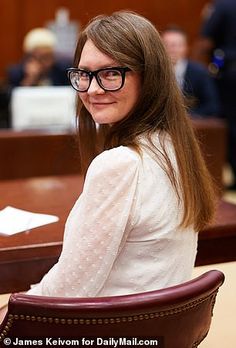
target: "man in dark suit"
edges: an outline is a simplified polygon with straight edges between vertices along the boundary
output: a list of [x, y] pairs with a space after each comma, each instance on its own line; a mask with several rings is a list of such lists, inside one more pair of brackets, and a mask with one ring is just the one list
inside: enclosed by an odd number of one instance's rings
[[185, 33], [182, 29], [175, 27], [170, 27], [163, 32], [162, 35], [163, 42], [170, 57], [173, 64], [177, 81], [181, 89], [189, 102], [189, 112], [194, 117], [202, 116], [201, 117], [218, 116], [219, 107], [218, 96], [216, 88], [213, 81], [209, 75], [207, 69], [202, 65], [196, 62], [190, 61], [187, 57], [187, 53], [188, 49], [187, 44], [187, 37]]
[[211, 56], [211, 62], [209, 65], [214, 73], [221, 101], [221, 115], [225, 118], [228, 125], [229, 134], [228, 157], [234, 176], [233, 184], [228, 188], [236, 190], [236, 0], [217, 0], [212, 2], [208, 16], [206, 17], [202, 27], [202, 39], [200, 50], [201, 55], [208, 55], [209, 59]]

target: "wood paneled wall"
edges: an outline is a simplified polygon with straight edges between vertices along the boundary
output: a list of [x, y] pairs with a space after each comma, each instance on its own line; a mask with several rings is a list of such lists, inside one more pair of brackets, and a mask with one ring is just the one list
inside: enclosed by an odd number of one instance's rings
[[24, 35], [30, 30], [35, 27], [44, 26], [46, 22], [53, 19], [55, 14], [55, 10], [61, 7], [68, 7], [72, 20], [79, 20], [82, 26], [86, 24], [88, 20], [98, 14], [104, 13], [109, 14], [116, 10], [125, 9], [133, 10], [149, 18], [161, 31], [167, 24], [174, 23], [180, 25], [189, 33], [191, 43], [197, 35], [199, 30], [201, 9], [208, 0], [115, 0], [89, 0], [0, 0], [0, 40], [1, 44], [0, 65], [0, 79], [4, 78], [6, 71], [8, 65], [16, 62], [22, 58], [22, 43]]

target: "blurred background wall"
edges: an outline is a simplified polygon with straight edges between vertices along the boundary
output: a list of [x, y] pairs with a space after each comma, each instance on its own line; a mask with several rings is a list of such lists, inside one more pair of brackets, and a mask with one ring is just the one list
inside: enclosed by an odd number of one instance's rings
[[22, 42], [26, 33], [33, 28], [45, 26], [47, 22], [53, 20], [56, 12], [58, 8], [63, 7], [67, 8], [70, 13], [70, 19], [74, 21], [78, 21], [82, 27], [94, 16], [102, 13], [109, 14], [116, 10], [125, 9], [133, 10], [145, 16], [153, 22], [159, 30], [163, 30], [167, 24], [174, 23], [183, 27], [189, 35], [190, 44], [194, 42], [198, 35], [201, 19], [201, 12], [203, 7], [209, 0], [118, 0], [98, 0], [38, 0], [0, 0], [0, 12], [1, 16], [0, 27], [0, 41], [1, 45], [0, 64], [0, 81], [4, 80], [7, 67], [21, 59], [23, 54], [22, 49]]

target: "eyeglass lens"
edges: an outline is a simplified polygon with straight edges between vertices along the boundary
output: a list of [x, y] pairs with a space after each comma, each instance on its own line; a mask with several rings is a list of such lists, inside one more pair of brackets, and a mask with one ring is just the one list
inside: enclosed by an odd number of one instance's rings
[[[99, 71], [95, 74], [94, 74], [97, 81], [99, 85], [103, 88], [107, 90], [115, 90], [119, 89], [122, 85], [123, 81], [122, 74], [119, 70], [104, 69], [104, 70]], [[79, 91], [85, 91], [89, 88], [92, 78], [89, 73], [85, 71], [80, 70], [78, 71], [71, 72], [70, 78], [72, 83], [73, 87]]]

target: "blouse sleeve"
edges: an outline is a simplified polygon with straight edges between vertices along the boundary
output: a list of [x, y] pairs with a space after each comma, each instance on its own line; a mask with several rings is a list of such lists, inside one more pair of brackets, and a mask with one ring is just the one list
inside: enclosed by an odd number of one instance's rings
[[95, 158], [91, 164], [87, 173], [83, 191], [80, 197], [71, 212], [67, 221], [66, 226], [62, 252], [58, 262], [44, 277], [41, 282], [28, 291], [29, 294], [52, 296], [89, 297], [96, 296], [108, 277], [113, 264], [128, 233], [130, 224], [128, 223], [134, 200], [138, 177], [139, 157], [137, 154], [127, 148], [121, 146], [104, 152]]

